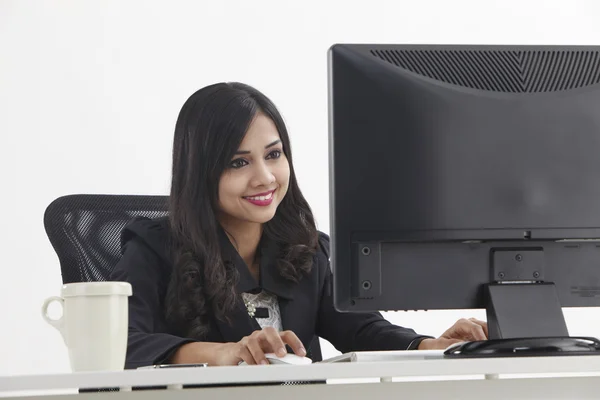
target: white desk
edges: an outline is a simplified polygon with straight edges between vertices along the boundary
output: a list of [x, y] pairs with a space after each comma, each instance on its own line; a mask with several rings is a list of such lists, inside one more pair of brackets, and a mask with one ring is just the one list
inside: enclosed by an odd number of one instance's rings
[[[0, 377], [0, 398], [39, 391], [36, 395], [47, 400], [61, 400], [162, 399], [167, 398], [176, 400], [205, 398], [216, 399], [261, 399], [285, 396], [286, 400], [297, 399], [336, 398], [369, 400], [394, 398], [427, 399], [439, 398], [460, 399], [600, 399], [600, 356], [574, 357], [505, 358], [452, 360], [444, 359], [407, 359], [399, 361], [322, 364], [299, 366], [272, 365], [268, 366], [222, 367], [155, 370], [134, 370], [118, 372], [86, 373]], [[124, 391], [76, 394], [76, 388], [96, 388], [100, 387], [122, 387]], [[329, 384], [287, 385], [265, 385], [270, 382], [327, 380]], [[263, 385], [180, 389], [182, 385], [232, 385], [263, 382]], [[168, 389], [130, 391], [132, 386], [168, 386]], [[61, 395], [47, 394], [58, 390], [73, 393]]]

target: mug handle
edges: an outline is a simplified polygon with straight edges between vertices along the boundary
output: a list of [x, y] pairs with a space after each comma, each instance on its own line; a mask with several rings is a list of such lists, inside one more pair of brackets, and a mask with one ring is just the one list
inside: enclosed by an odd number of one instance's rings
[[[63, 334], [64, 308], [64, 299], [57, 296], [53, 296], [46, 299], [43, 304], [41, 309], [42, 313], [42, 316], [47, 323], [53, 326]], [[61, 306], [63, 315], [58, 319], [53, 319], [49, 317], [48, 312], [48, 308], [50, 304], [55, 301], [59, 302]]]

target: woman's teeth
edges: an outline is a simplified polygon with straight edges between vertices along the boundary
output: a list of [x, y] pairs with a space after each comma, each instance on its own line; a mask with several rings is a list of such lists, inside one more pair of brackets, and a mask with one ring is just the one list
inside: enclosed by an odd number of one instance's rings
[[272, 192], [267, 195], [262, 196], [258, 196], [246, 197], [247, 199], [252, 200], [262, 201], [271, 199], [273, 194], [273, 192]]

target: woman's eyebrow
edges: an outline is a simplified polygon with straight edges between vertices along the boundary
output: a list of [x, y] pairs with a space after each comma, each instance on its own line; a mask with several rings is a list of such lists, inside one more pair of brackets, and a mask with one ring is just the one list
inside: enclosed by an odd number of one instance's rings
[[[280, 143], [282, 141], [279, 139], [265, 146], [265, 149], [267, 149]], [[250, 151], [244, 150], [238, 150], [235, 154], [237, 155], [250, 154]]]
[[265, 145], [265, 149], [267, 149], [280, 143], [282, 141], [279, 139], [271, 143], [266, 146]]

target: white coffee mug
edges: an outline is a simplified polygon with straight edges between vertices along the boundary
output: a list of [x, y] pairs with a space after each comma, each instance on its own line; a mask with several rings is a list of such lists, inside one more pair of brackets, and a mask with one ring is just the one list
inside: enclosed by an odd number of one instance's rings
[[[124, 370], [128, 332], [128, 296], [132, 296], [132, 286], [127, 282], [111, 282], [91, 282], [71, 283], [63, 285], [60, 297], [54, 296], [46, 299], [42, 307], [42, 315], [45, 320], [60, 331], [68, 350], [72, 372], [120, 370]], [[58, 319], [51, 319], [48, 314], [48, 307], [53, 302], [59, 302], [62, 307], [62, 316]]]

